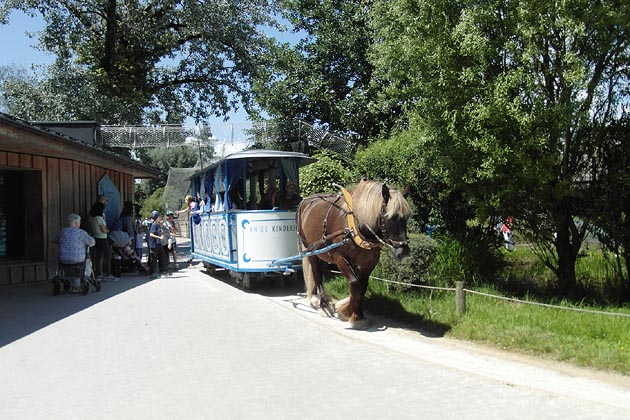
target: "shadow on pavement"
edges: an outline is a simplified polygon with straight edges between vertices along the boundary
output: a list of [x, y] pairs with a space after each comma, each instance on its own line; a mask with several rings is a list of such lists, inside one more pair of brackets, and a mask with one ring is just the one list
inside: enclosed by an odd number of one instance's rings
[[[385, 330], [389, 327], [394, 327], [416, 332], [427, 338], [441, 338], [451, 329], [449, 325], [425, 319], [423, 316], [406, 311], [399, 301], [384, 296], [372, 295], [366, 299], [365, 308], [366, 315], [371, 325], [366, 331], [376, 332]], [[242, 289], [225, 269], [213, 272], [212, 277], [229, 285], [240, 289], [246, 293], [252, 293], [272, 298], [296, 296], [304, 294], [304, 284], [298, 281], [286, 283], [278, 280], [278, 278], [272, 278], [257, 282], [249, 289]], [[310, 312], [315, 311], [301, 299], [284, 299], [293, 305], [294, 309]]]
[[120, 281], [115, 283], [103, 282], [100, 292], [96, 292], [91, 287], [89, 295], [62, 293], [57, 296], [52, 296], [52, 282], [47, 281], [30, 284], [25, 284], [0, 287], [0, 347], [5, 346], [36, 331], [117, 295], [149, 282], [149, 278], [132, 274], [123, 274]]
[[399, 301], [384, 296], [376, 295], [372, 295], [366, 299], [366, 313], [373, 323], [378, 324], [384, 324], [385, 326], [401, 328], [417, 332], [426, 337], [433, 338], [444, 337], [451, 327], [449, 325], [425, 319], [423, 316], [406, 311]]

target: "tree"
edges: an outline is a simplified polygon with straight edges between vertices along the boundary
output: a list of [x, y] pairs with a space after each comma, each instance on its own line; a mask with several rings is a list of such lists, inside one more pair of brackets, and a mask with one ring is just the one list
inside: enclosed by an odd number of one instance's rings
[[630, 5], [621, 2], [577, 0], [568, 2], [511, 1], [459, 2], [393, 0], [377, 2], [372, 14], [377, 43], [372, 51], [376, 77], [386, 80], [386, 97], [409, 110], [411, 124], [425, 130], [430, 140], [427, 155], [446, 184], [461, 195], [463, 226], [480, 222], [495, 214], [513, 215], [521, 232], [535, 245], [544, 261], [556, 274], [560, 291], [568, 293], [576, 289], [575, 262], [590, 222], [576, 217], [583, 213], [581, 207], [594, 205], [585, 194], [583, 181], [587, 178], [589, 142], [600, 142], [601, 137], [584, 136], [592, 126], [608, 126], [621, 117], [628, 100]]
[[[56, 54], [57, 60], [51, 69], [49, 81], [39, 80], [21, 103], [30, 100], [33, 110], [37, 100], [45, 99], [45, 106], [65, 108], [52, 114], [78, 117], [77, 112], [95, 111], [89, 104], [92, 97], [99, 107], [108, 97], [119, 111], [111, 114], [97, 113], [103, 123], [134, 124], [145, 122], [145, 112], [160, 116], [161, 121], [181, 122], [187, 115], [201, 121], [211, 115], [222, 116], [241, 101], [250, 106], [249, 85], [257, 72], [269, 41], [259, 28], [272, 23], [273, 3], [266, 0], [223, 1], [159, 0], [142, 1], [138, 0], [8, 0], [0, 9], [0, 22], [6, 21], [12, 9], [41, 14], [47, 24], [39, 37], [41, 48]], [[77, 111], [72, 98], [80, 99], [85, 107]], [[64, 79], [61, 87], [67, 89], [58, 91], [56, 81]]]
[[383, 110], [372, 107], [380, 88], [372, 84], [372, 65], [367, 58], [367, 51], [372, 42], [372, 36], [367, 21], [369, 8], [372, 1], [352, 0], [327, 0], [316, 2], [304, 0], [285, 0], [280, 2], [283, 16], [289, 21], [292, 32], [302, 39], [294, 45], [277, 43], [270, 51], [269, 66], [258, 74], [253, 87], [256, 101], [272, 118], [283, 122], [287, 120], [301, 120], [323, 126], [334, 132], [355, 136], [358, 142], [367, 143], [368, 138], [373, 137], [391, 126], [392, 116], [389, 109]]
[[603, 246], [614, 256], [617, 277], [622, 280], [626, 290], [630, 290], [630, 151], [630, 118], [626, 117], [622, 122], [603, 129], [604, 133], [598, 134], [604, 138], [604, 142], [598, 142], [590, 154], [593, 168], [597, 168], [588, 187], [588, 198], [599, 205], [590, 206], [585, 209], [588, 213], [586, 217], [593, 221], [595, 233]]
[[99, 82], [87, 72], [85, 68], [68, 63], [63, 64], [57, 63], [46, 68], [40, 67], [32, 74], [27, 73], [24, 69], [8, 72], [0, 76], [0, 90], [2, 98], [2, 109], [6, 112], [17, 117], [31, 121], [52, 121], [93, 120], [105, 123], [109, 122], [134, 121], [144, 112], [139, 104], [135, 106], [118, 101], [99, 89]]

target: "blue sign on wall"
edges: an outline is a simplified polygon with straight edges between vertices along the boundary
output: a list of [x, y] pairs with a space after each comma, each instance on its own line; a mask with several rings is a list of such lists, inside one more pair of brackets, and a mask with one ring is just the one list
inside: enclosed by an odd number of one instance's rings
[[120, 192], [110, 178], [105, 174], [99, 181], [97, 186], [98, 192], [98, 196], [105, 195], [108, 200], [105, 210], [105, 217], [108, 228], [112, 229], [116, 220], [119, 218], [120, 214], [121, 205]]

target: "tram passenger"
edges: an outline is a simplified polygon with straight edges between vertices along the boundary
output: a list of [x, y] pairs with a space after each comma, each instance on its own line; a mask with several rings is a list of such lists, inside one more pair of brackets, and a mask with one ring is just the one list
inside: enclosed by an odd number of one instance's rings
[[196, 199], [195, 199], [197, 206], [197, 210], [203, 211], [205, 206], [205, 202], [202, 198], [200, 192], [197, 192], [196, 195]]
[[243, 200], [242, 195], [240, 191], [240, 189], [235, 187], [235, 188], [230, 189], [229, 194], [231, 205], [230, 209], [242, 209], [243, 207]]
[[260, 203], [260, 204], [259, 208], [264, 210], [268, 209], [272, 209], [276, 208], [276, 201], [277, 192], [276, 188], [271, 187], [269, 188], [268, 188], [263, 197]]
[[213, 204], [211, 199], [209, 196], [208, 192], [206, 191], [204, 194], [204, 201], [203, 199], [204, 204], [201, 210], [206, 213], [209, 213], [213, 211]]
[[297, 190], [297, 185], [293, 181], [289, 180], [286, 184], [284, 193], [278, 197], [278, 207], [283, 210], [295, 210], [302, 199]]

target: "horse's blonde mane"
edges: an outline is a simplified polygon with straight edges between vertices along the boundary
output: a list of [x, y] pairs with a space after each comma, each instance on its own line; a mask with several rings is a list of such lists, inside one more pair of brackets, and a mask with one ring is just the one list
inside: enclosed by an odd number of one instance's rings
[[[383, 183], [376, 181], [370, 181], [362, 180], [352, 192], [353, 209], [359, 222], [371, 226], [376, 226], [383, 202], [382, 189]], [[385, 210], [385, 217], [390, 218], [396, 215], [406, 219], [410, 217], [411, 211], [409, 204], [400, 191], [389, 186], [389, 191], [390, 197]]]

